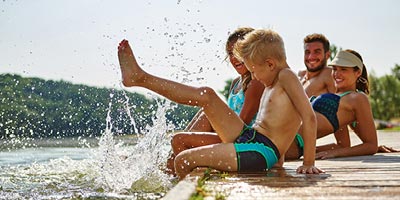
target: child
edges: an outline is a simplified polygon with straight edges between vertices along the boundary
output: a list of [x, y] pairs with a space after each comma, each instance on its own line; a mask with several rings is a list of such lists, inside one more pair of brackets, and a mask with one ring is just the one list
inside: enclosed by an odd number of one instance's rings
[[247, 127], [244, 123], [211, 88], [205, 87], [198, 88], [178, 83], [152, 75], [142, 70], [138, 65], [127, 40], [123, 40], [118, 47], [118, 54], [122, 75], [122, 81], [125, 86], [140, 86], [153, 91], [177, 103], [201, 107], [206, 115], [212, 126], [221, 139], [222, 143], [204, 146], [186, 150], [177, 155], [175, 161], [175, 169], [178, 176], [181, 180], [196, 167], [209, 167], [223, 171], [236, 171], [240, 172], [251, 171], [263, 171], [273, 167], [279, 160], [282, 165], [283, 157], [301, 124], [303, 124], [304, 152], [303, 165], [296, 170], [300, 173], [318, 173], [323, 172], [314, 166], [315, 158], [316, 124], [316, 118], [306, 95], [297, 77], [289, 68], [287, 64], [283, 40], [275, 31], [260, 29], [247, 34], [243, 41], [238, 41], [234, 48], [235, 55], [242, 59], [254, 78], [260, 81], [266, 87], [263, 94], [256, 120], [252, 128]]
[[[228, 102], [227, 100], [228, 105], [247, 125], [251, 126], [254, 122], [259, 106], [261, 96], [264, 90], [264, 86], [259, 81], [252, 79], [250, 74], [243, 62], [239, 61], [233, 54], [233, 47], [237, 40], [243, 39], [246, 34], [254, 30], [253, 28], [246, 27], [242, 27], [237, 29], [229, 36], [225, 46], [226, 53], [232, 66], [240, 76], [233, 80], [229, 91]], [[187, 149], [212, 144], [221, 143], [221, 140], [217, 134], [216, 135], [209, 121], [201, 109], [192, 120], [184, 132], [176, 133], [172, 138], [171, 142], [173, 153], [168, 161], [167, 167], [170, 173], [174, 174], [174, 169], [173, 162], [176, 155]]]

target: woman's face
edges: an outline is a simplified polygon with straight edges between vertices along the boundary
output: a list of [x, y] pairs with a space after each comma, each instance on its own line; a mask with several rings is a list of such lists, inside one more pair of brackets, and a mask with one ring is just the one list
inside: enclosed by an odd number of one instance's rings
[[338, 91], [353, 90], [357, 89], [356, 88], [356, 83], [358, 78], [361, 74], [361, 70], [356, 70], [352, 67], [351, 67], [332, 66], [332, 76], [335, 82], [335, 87], [336, 87]]
[[230, 62], [234, 68], [237, 72], [238, 74], [242, 75], [248, 72], [248, 71], [244, 63], [240, 61], [234, 56], [233, 52], [233, 48], [236, 41], [235, 41], [228, 43], [227, 51]]

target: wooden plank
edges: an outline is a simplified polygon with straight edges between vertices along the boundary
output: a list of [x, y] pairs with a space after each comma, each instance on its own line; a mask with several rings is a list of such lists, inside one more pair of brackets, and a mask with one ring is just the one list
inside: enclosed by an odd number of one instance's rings
[[[326, 173], [318, 175], [297, 174], [295, 170], [302, 162], [301, 160], [297, 161], [285, 162], [283, 169], [273, 169], [263, 173], [240, 174], [234, 173], [229, 173], [227, 177], [221, 176], [219, 172], [215, 171], [211, 172], [211, 179], [206, 182], [204, 188], [208, 196], [204, 199], [215, 199], [216, 196], [222, 196], [226, 199], [293, 199], [383, 199], [400, 199], [400, 153], [378, 153], [377, 155], [330, 159], [316, 161], [316, 165], [326, 171]], [[379, 144], [383, 144], [400, 150], [400, 132], [378, 132]], [[197, 169], [184, 180], [198, 180], [194, 177], [201, 178], [203, 169]], [[327, 137], [317, 142], [320, 144], [332, 142], [332, 138]], [[357, 139], [352, 134], [352, 143], [357, 145]]]

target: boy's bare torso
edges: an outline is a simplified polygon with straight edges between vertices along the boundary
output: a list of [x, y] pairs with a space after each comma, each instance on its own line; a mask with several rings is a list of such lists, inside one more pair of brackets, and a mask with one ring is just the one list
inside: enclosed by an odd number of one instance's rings
[[300, 126], [301, 119], [296, 109], [287, 94], [281, 86], [278, 81], [273, 87], [266, 87], [263, 93], [260, 103], [260, 109], [257, 116], [256, 121], [253, 127], [260, 133], [268, 137], [278, 148], [281, 155], [287, 150], [290, 144], [286, 141], [293, 141], [294, 137]]

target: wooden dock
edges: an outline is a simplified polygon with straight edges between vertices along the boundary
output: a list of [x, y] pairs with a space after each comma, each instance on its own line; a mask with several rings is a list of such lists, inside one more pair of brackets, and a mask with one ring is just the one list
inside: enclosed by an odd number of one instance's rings
[[[370, 156], [363, 156], [331, 159], [327, 160], [317, 160], [316, 165], [327, 172], [323, 174], [313, 175], [297, 174], [295, 170], [303, 161], [297, 161], [285, 162], [283, 169], [272, 169], [265, 173], [253, 174], [244, 174], [230, 173], [226, 175], [213, 170], [208, 179], [202, 187], [198, 187], [198, 179], [204, 179], [204, 173], [205, 169], [198, 169], [194, 171], [165, 195], [164, 199], [189, 199], [196, 191], [206, 199], [238, 199], [242, 200], [249, 199], [333, 199], [400, 199], [400, 153], [396, 153], [380, 153]], [[378, 134], [379, 145], [384, 145], [400, 149], [400, 132], [386, 132], [380, 131]], [[318, 140], [318, 144], [323, 144], [333, 142], [333, 137], [328, 137]], [[352, 136], [352, 145], [360, 142], [356, 136]]]

